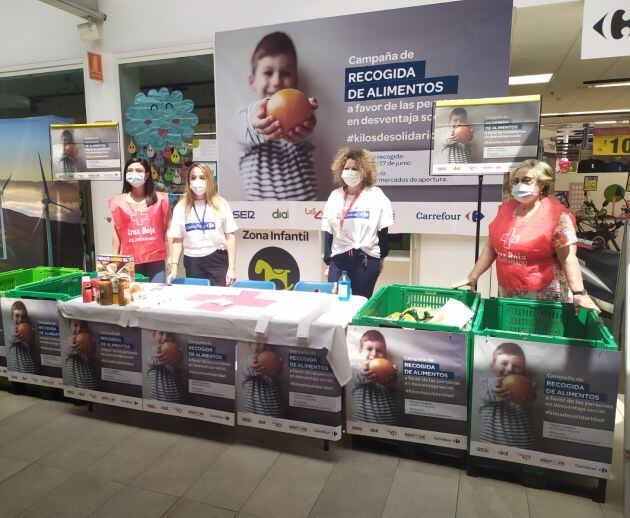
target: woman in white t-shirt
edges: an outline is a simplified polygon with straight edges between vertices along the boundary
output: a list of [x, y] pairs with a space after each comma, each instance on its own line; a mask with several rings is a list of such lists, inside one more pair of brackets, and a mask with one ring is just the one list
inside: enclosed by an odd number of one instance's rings
[[175, 208], [168, 234], [173, 240], [167, 282], [176, 277], [178, 263], [183, 247], [184, 255], [184, 264], [187, 277], [209, 279], [214, 286], [230, 286], [235, 280], [236, 241], [234, 233], [237, 227], [227, 201], [218, 195], [213, 174], [209, 166], [203, 163], [193, 163], [187, 176], [185, 194]]
[[341, 186], [330, 194], [324, 209], [322, 219], [322, 229], [325, 233], [325, 244], [324, 261], [328, 266], [328, 281], [333, 282], [338, 281], [342, 271], [346, 271], [350, 279], [353, 294], [371, 297], [378, 277], [382, 269], [383, 260], [388, 254], [388, 227], [393, 224], [393, 213], [391, 203], [379, 187], [375, 186], [377, 175], [376, 161], [367, 149], [358, 149], [342, 148], [337, 153], [331, 166], [335, 182]]

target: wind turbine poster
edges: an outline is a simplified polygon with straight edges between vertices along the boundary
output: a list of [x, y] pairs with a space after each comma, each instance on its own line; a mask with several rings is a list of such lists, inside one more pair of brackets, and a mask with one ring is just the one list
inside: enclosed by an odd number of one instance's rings
[[52, 182], [50, 150], [50, 125], [54, 123], [67, 123], [67, 119], [51, 116], [25, 118], [0, 120], [0, 223], [0, 271], [48, 265], [75, 267], [83, 266], [84, 249], [81, 222], [79, 186], [77, 182]]

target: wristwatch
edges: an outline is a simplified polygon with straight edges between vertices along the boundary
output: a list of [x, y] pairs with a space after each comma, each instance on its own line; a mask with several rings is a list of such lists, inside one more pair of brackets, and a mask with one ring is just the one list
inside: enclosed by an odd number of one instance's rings
[[574, 291], [571, 293], [575, 296], [576, 295], [587, 295], [587, 291], [584, 289], [580, 291]]

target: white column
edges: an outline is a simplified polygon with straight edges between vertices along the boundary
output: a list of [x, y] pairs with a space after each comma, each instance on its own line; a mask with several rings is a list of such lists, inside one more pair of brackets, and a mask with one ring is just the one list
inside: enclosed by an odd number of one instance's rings
[[[110, 53], [102, 53], [103, 81], [90, 80], [87, 65], [87, 59], [84, 60], [84, 72], [86, 115], [88, 123], [103, 121], [111, 121], [120, 123], [121, 137], [122, 144], [122, 128], [119, 75], [116, 57]], [[96, 253], [111, 253], [111, 240], [113, 225], [111, 221], [108, 205], [108, 199], [121, 192], [123, 182], [115, 181], [91, 181], [92, 203], [92, 212], [94, 232], [95, 248]]]

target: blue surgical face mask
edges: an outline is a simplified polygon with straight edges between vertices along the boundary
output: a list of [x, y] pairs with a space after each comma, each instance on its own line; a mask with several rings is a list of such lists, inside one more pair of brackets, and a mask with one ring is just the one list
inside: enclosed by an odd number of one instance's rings
[[530, 201], [536, 197], [535, 190], [535, 184], [533, 183], [529, 185], [520, 182], [512, 187], [512, 195], [518, 202], [522, 203], [526, 203]]
[[145, 173], [138, 171], [127, 171], [125, 177], [128, 183], [133, 187], [138, 187], [142, 186], [145, 182]]

